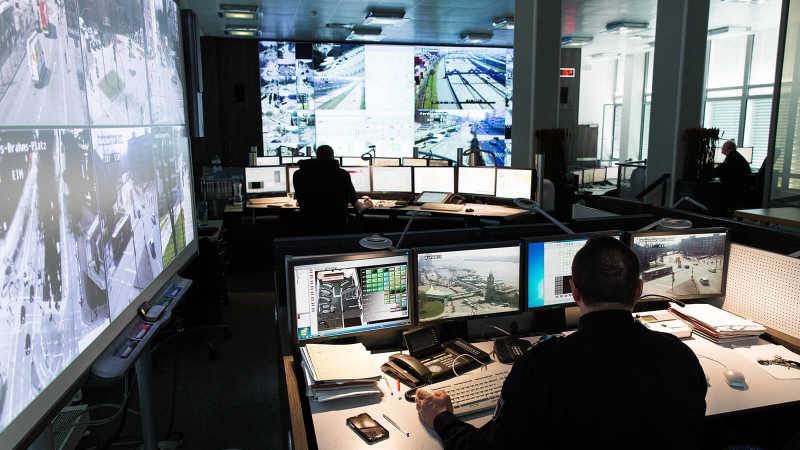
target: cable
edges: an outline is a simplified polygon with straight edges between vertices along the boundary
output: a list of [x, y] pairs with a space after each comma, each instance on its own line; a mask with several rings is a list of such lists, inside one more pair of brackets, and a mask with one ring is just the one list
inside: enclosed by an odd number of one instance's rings
[[455, 363], [456, 365], [457, 360], [463, 356], [466, 356], [471, 358], [483, 366], [484, 370], [486, 367], [486, 363], [483, 362], [479, 360], [472, 355], [466, 353], [462, 353], [457, 356], [453, 361], [451, 365], [451, 368], [455, 376], [460, 376], [457, 372], [455, 368]]
[[509, 336], [511, 336], [513, 335], [509, 332], [499, 327], [494, 325], [490, 325], [491, 328], [495, 328], [495, 329], [504, 333]]
[[116, 441], [117, 441], [124, 427], [126, 421], [128, 408], [128, 403], [129, 397], [127, 394], [127, 390], [128, 386], [127, 379], [128, 375], [126, 372], [125, 380], [126, 378], [125, 389], [126, 395], [123, 403], [121, 409], [121, 416], [118, 424], [115, 430], [108, 438], [100, 448], [102, 450], [108, 450], [112, 445]]
[[643, 296], [642, 297], [641, 295], [640, 300], [650, 298], [659, 298], [664, 299], [677, 304], [682, 307], [686, 306], [685, 302], [669, 297], [664, 295], [656, 294], [648, 294]]
[[726, 369], [730, 368], [729, 367], [723, 363], [713, 358], [708, 357], [704, 355], [696, 354], [697, 357], [700, 358], [706, 359], [714, 362], [722, 366]]

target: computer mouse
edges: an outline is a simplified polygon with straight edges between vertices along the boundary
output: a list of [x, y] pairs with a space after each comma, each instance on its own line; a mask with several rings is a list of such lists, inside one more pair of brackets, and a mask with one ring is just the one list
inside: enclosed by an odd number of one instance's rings
[[467, 208], [466, 207], [465, 212], [474, 212], [474, 209], [470, 208]]
[[737, 370], [733, 369], [729, 369], [723, 372], [729, 386], [736, 389], [742, 389], [747, 387], [745, 377], [743, 373]]

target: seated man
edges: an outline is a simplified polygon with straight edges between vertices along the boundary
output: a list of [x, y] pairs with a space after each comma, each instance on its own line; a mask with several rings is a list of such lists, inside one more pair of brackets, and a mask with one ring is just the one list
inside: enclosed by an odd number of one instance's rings
[[301, 211], [303, 222], [310, 230], [322, 230], [322, 234], [342, 232], [346, 226], [348, 202], [361, 211], [373, 206], [370, 201], [357, 199], [355, 190], [348, 172], [338, 167], [338, 163], [334, 158], [333, 149], [327, 145], [322, 145], [316, 149], [316, 159], [300, 160], [299, 167], [293, 177], [295, 196]]
[[446, 449], [475, 449], [564, 448], [587, 449], [656, 448], [683, 449], [700, 447], [701, 429], [704, 418], [707, 383], [702, 368], [693, 352], [675, 336], [649, 330], [632, 319], [631, 311], [642, 290], [638, 258], [632, 250], [613, 238], [593, 238], [576, 254], [572, 266], [572, 294], [581, 314], [578, 331], [565, 337], [547, 339], [533, 347], [516, 361], [505, 382], [492, 420], [479, 429], [461, 421], [452, 414], [451, 400], [445, 392], [417, 391], [416, 403], [420, 419], [439, 434]]
[[736, 209], [738, 204], [740, 204], [745, 193], [746, 179], [751, 172], [750, 166], [746, 159], [737, 151], [737, 147], [734, 142], [729, 140], [722, 145], [721, 151], [725, 158], [724, 162], [714, 169], [714, 175], [720, 178], [722, 185], [722, 206], [727, 209]]

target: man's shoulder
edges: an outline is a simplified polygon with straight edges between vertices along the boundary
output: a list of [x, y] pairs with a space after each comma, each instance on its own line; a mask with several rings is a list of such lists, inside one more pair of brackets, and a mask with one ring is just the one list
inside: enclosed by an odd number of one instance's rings
[[635, 324], [641, 334], [641, 341], [646, 343], [646, 345], [654, 354], [671, 355], [696, 361], [697, 359], [693, 351], [679, 338], [669, 333], [660, 332], [651, 330], [640, 324]]

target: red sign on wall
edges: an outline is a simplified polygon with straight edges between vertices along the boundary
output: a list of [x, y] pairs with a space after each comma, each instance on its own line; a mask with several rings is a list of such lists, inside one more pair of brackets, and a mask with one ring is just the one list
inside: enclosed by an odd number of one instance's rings
[[560, 68], [560, 77], [575, 77], [575, 68]]

